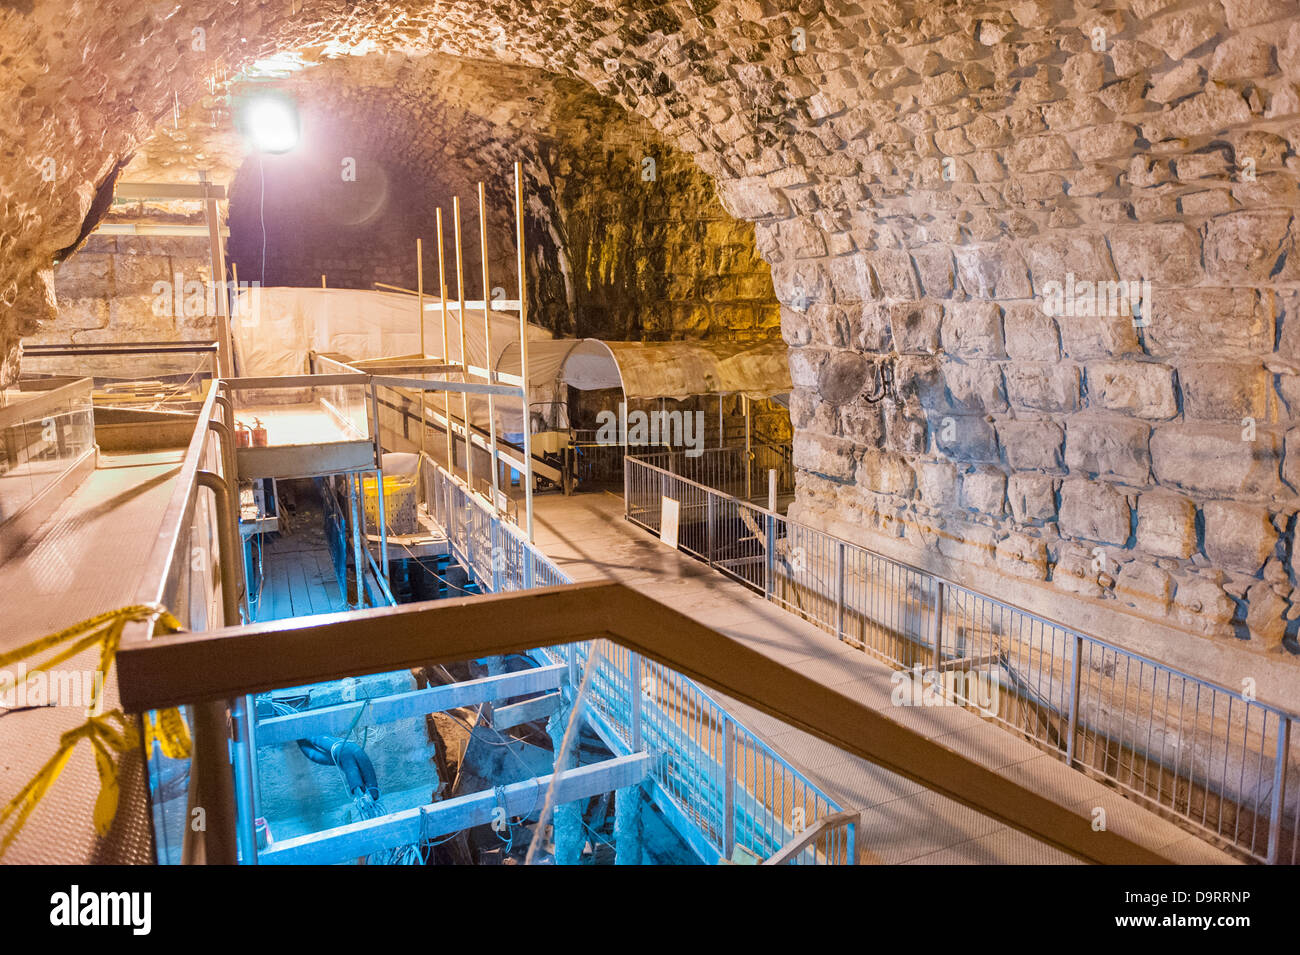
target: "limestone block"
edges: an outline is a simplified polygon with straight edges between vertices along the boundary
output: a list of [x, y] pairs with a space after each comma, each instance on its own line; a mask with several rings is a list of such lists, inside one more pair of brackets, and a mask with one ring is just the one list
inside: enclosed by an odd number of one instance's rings
[[997, 423], [997, 440], [1006, 451], [1007, 463], [1016, 471], [1033, 470], [1058, 470], [1061, 465], [1061, 451], [1063, 440], [1063, 432], [1060, 425], [1051, 420], [1004, 420]]
[[1059, 335], [1055, 320], [1034, 303], [1013, 303], [1004, 308], [1004, 346], [1009, 357], [1022, 361], [1055, 361], [1060, 357]]
[[990, 467], [981, 467], [961, 475], [961, 504], [966, 508], [993, 516], [999, 517], [1003, 515], [1007, 486], [1007, 475], [999, 469]]
[[1175, 493], [1159, 491], [1145, 491], [1138, 497], [1137, 547], [1153, 556], [1186, 559], [1196, 551], [1196, 508], [1192, 501]]
[[1122, 546], [1127, 542], [1130, 532], [1130, 506], [1126, 496], [1110, 484], [1074, 478], [1063, 480], [1061, 487], [1061, 502], [1058, 518], [1059, 527], [1063, 536], [1079, 538]]
[[1103, 595], [1103, 589], [1098, 581], [1100, 571], [1096, 566], [1096, 558], [1093, 552], [1094, 546], [1061, 542], [1056, 546], [1055, 560], [1051, 577], [1053, 585], [1064, 592], [1097, 599]]
[[1115, 594], [1122, 603], [1148, 616], [1164, 616], [1168, 611], [1172, 602], [1173, 584], [1169, 573], [1149, 563], [1137, 559], [1119, 564], [1115, 567]]
[[1180, 487], [1195, 492], [1263, 499], [1282, 490], [1279, 473], [1281, 441], [1278, 436], [1262, 430], [1256, 431], [1255, 441], [1243, 441], [1243, 431], [1239, 426], [1204, 424], [1171, 424], [1157, 426], [1151, 437], [1150, 448], [1152, 467], [1156, 481], [1169, 487]]
[[940, 409], [927, 406], [927, 410], [948, 410], [967, 413], [993, 413], [1007, 410], [1007, 401], [1003, 391], [1002, 367], [996, 363], [980, 361], [966, 362], [945, 358], [941, 366], [947, 394], [951, 400], [946, 403], [947, 407]]
[[1036, 363], [1008, 364], [1003, 373], [1005, 380], [1008, 401], [1016, 408], [1048, 412], [1067, 412], [1079, 410], [1080, 378], [1078, 368], [1072, 365]]
[[1155, 420], [1171, 418], [1178, 413], [1178, 405], [1174, 389], [1172, 368], [1161, 364], [1128, 361], [1124, 362], [1092, 362], [1086, 365], [1088, 402], [1092, 407]]
[[1007, 485], [1007, 496], [1011, 512], [1017, 523], [1026, 524], [1052, 520], [1056, 517], [1055, 490], [1056, 482], [1049, 476], [1041, 474], [1016, 472], [1009, 477]]
[[1067, 466], [1072, 474], [1114, 478], [1138, 485], [1145, 485], [1150, 477], [1151, 461], [1149, 449], [1150, 427], [1140, 422], [1119, 418], [1076, 415], [1068, 419], [1065, 460]]
[[1292, 214], [1282, 210], [1250, 210], [1220, 216], [1208, 222], [1205, 243], [1205, 259], [1207, 274], [1219, 284], [1244, 283], [1261, 283], [1269, 279], [1277, 267], [1279, 259], [1290, 250], [1292, 245], [1288, 233]]
[[825, 435], [797, 432], [793, 440], [793, 462], [795, 466], [839, 483], [847, 483], [853, 480], [856, 467], [853, 445], [849, 441]]
[[950, 304], [941, 325], [941, 339], [944, 350], [950, 354], [968, 358], [1005, 358], [1001, 310], [996, 304], [989, 302], [962, 302]]
[[980, 525], [953, 522], [936, 533], [938, 550], [947, 558], [983, 567], [993, 561], [995, 548], [994, 533], [992, 528]]
[[940, 337], [940, 327], [943, 316], [943, 307], [933, 302], [894, 303], [889, 308], [890, 326], [895, 347], [900, 354], [931, 354], [939, 351]]
[[1130, 281], [1145, 279], [1159, 285], [1182, 286], [1196, 284], [1201, 278], [1201, 240], [1196, 232], [1183, 223], [1160, 223], [1119, 228], [1112, 231], [1110, 238], [1111, 248], [1120, 278]]
[[1215, 419], [1240, 421], [1244, 418], [1262, 419], [1266, 413], [1267, 397], [1272, 378], [1262, 366], [1220, 362], [1198, 362], [1180, 365], [1178, 374], [1182, 392], [1185, 417], [1189, 419]]
[[1181, 626], [1200, 634], [1216, 636], [1233, 636], [1232, 620], [1236, 611], [1236, 603], [1222, 590], [1222, 574], [1198, 575], [1175, 576], [1174, 612], [1175, 618]]
[[1064, 352], [1071, 357], [1078, 359], [1122, 357], [1141, 353], [1134, 324], [1131, 315], [1108, 315], [1088, 316], [1062, 315], [1055, 318]]
[[[1161, 289], [1153, 292], [1152, 313], [1143, 332], [1150, 353], [1155, 356], [1185, 355], [1198, 359], [1236, 354], [1257, 354], [1270, 351], [1274, 337], [1273, 319], [1253, 289], [1206, 289], [1183, 290]], [[1287, 311], [1288, 296], [1278, 296], [1279, 311]]]
[[932, 429], [935, 451], [955, 460], [968, 463], [997, 463], [999, 459], [997, 440], [994, 427], [984, 416], [970, 415], [951, 415], [940, 419]]
[[856, 483], [860, 486], [881, 493], [910, 497], [916, 486], [916, 474], [906, 458], [896, 453], [866, 448], [861, 454], [856, 473]]
[[957, 497], [957, 468], [949, 461], [925, 461], [920, 464], [916, 471], [917, 479], [917, 486], [922, 504], [942, 510], [950, 508], [955, 505]]
[[995, 556], [996, 567], [1004, 573], [1018, 578], [1038, 580], [1045, 579], [1047, 572], [1047, 551], [1043, 541], [1023, 534], [1013, 533], [996, 543]]
[[1237, 571], [1253, 575], [1258, 573], [1265, 560], [1272, 554], [1277, 535], [1265, 508], [1225, 501], [1210, 501], [1203, 506], [1205, 545], [1205, 551], [1214, 566], [1229, 571]]
[[1273, 45], [1262, 36], [1243, 34], [1229, 37], [1216, 47], [1208, 69], [1210, 79], [1222, 82], [1263, 79], [1276, 70]]

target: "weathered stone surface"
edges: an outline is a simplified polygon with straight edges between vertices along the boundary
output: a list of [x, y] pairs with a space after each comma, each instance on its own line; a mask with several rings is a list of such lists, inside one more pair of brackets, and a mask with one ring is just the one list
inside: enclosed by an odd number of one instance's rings
[[1118, 479], [1139, 486], [1146, 484], [1150, 478], [1151, 462], [1149, 446], [1150, 428], [1143, 423], [1120, 418], [1077, 415], [1070, 419], [1066, 437], [1065, 463], [1072, 474]]
[[936, 450], [952, 460], [971, 463], [995, 463], [999, 461], [997, 439], [993, 425], [983, 416], [973, 415], [952, 415], [941, 419], [935, 428], [931, 429]]
[[996, 566], [1004, 573], [1014, 577], [1036, 580], [1045, 579], [1047, 571], [1047, 551], [1043, 541], [1020, 533], [1013, 533], [996, 543], [995, 558]]
[[918, 303], [899, 303], [890, 306], [890, 326], [895, 347], [901, 354], [931, 354], [939, 351], [940, 327], [943, 316], [943, 307], [935, 303]]
[[1004, 395], [1002, 369], [998, 364], [978, 361], [967, 363], [957, 360], [945, 359], [942, 364], [942, 375], [950, 400], [947, 407], [940, 410], [968, 413], [991, 413], [1005, 411], [1008, 402]]
[[855, 450], [852, 443], [843, 439], [817, 434], [802, 433], [795, 435], [793, 447], [794, 463], [796, 467], [810, 471], [837, 482], [847, 483], [853, 480], [856, 467]]
[[1058, 470], [1061, 465], [1061, 451], [1064, 433], [1059, 425], [1052, 420], [1006, 420], [998, 422], [996, 430], [999, 442], [1005, 450], [1008, 464], [1017, 471], [1038, 470]]
[[1211, 494], [1238, 495], [1245, 499], [1259, 499], [1277, 493], [1281, 487], [1278, 473], [1282, 442], [1276, 436], [1263, 431], [1257, 433], [1254, 441], [1243, 441], [1243, 430], [1237, 426], [1164, 424], [1157, 428], [1150, 438], [1150, 452], [1155, 479], [1162, 485]]
[[1159, 491], [1146, 491], [1139, 496], [1137, 506], [1137, 545], [1139, 549], [1154, 556], [1184, 559], [1190, 557], [1196, 550], [1196, 507], [1190, 500], [1178, 494]]
[[1017, 524], [1028, 524], [1051, 520], [1056, 517], [1055, 482], [1049, 475], [1030, 473], [1014, 473], [1009, 477], [1007, 485], [1007, 496], [1011, 512]]
[[1182, 291], [1163, 289], [1153, 292], [1152, 313], [1143, 332], [1150, 353], [1155, 356], [1187, 356], [1199, 359], [1237, 354], [1258, 354], [1270, 351], [1274, 335], [1272, 317], [1261, 305], [1252, 289], [1195, 289]]
[[950, 354], [968, 358], [1005, 358], [1001, 312], [996, 304], [981, 302], [969, 302], [950, 305], [942, 323], [941, 338], [944, 350]]
[[1205, 259], [1207, 274], [1217, 282], [1223, 284], [1263, 282], [1278, 268], [1280, 259], [1292, 248], [1288, 233], [1291, 220], [1291, 213], [1283, 211], [1245, 211], [1217, 217], [1208, 224], [1205, 242]]
[[968, 509], [994, 516], [1003, 515], [1007, 484], [1007, 476], [1003, 471], [989, 467], [980, 467], [961, 476], [961, 504]]
[[1007, 366], [1003, 372], [1008, 400], [1012, 406], [1022, 409], [1050, 412], [1069, 412], [1079, 409], [1080, 377], [1077, 366], [1061, 364], [1040, 364], [1018, 363]]
[[901, 455], [885, 451], [868, 450], [863, 452], [856, 473], [856, 484], [877, 492], [908, 497], [913, 493], [916, 485], [916, 475], [906, 458]]
[[1173, 385], [1173, 370], [1167, 366], [1144, 362], [1091, 362], [1086, 366], [1088, 402], [1092, 407], [1155, 420], [1171, 418], [1179, 412]]
[[1116, 357], [1141, 354], [1132, 316], [1122, 315], [1081, 316], [1062, 315], [1056, 319], [1064, 352], [1071, 357], [1079, 360]]
[[1005, 349], [1010, 358], [1022, 361], [1056, 361], [1060, 354], [1059, 335], [1055, 320], [1044, 313], [1035, 303], [1014, 303], [1006, 307], [1004, 314]]
[[1130, 536], [1130, 506], [1125, 494], [1107, 484], [1070, 478], [1061, 482], [1061, 500], [1058, 521], [1062, 535], [1123, 546]]
[[1197, 633], [1212, 636], [1232, 636], [1231, 622], [1236, 611], [1236, 605], [1224, 591], [1220, 582], [1221, 575], [1189, 575], [1175, 578], [1174, 613], [1180, 625]]
[[1277, 536], [1266, 509], [1247, 505], [1221, 501], [1211, 501], [1203, 505], [1205, 553], [1216, 566], [1255, 575], [1272, 552]]
[[1179, 223], [1169, 223], [1120, 228], [1111, 233], [1110, 242], [1119, 277], [1128, 281], [1145, 279], [1163, 286], [1180, 286], [1196, 284], [1201, 276], [1200, 262], [1201, 242], [1196, 232], [1186, 225]]
[[1163, 616], [1169, 609], [1173, 591], [1173, 584], [1170, 574], [1150, 564], [1137, 560], [1132, 560], [1116, 565], [1115, 570], [1116, 581], [1113, 590], [1122, 603], [1148, 616]]
[[929, 461], [920, 465], [917, 471], [917, 486], [921, 502], [930, 507], [943, 509], [955, 506], [957, 499], [957, 469], [952, 463], [944, 461]]
[[1266, 412], [1267, 396], [1271, 381], [1264, 367], [1221, 362], [1197, 362], [1179, 366], [1179, 377], [1183, 399], [1184, 414], [1187, 419], [1222, 419], [1240, 421], [1245, 418], [1262, 419]]

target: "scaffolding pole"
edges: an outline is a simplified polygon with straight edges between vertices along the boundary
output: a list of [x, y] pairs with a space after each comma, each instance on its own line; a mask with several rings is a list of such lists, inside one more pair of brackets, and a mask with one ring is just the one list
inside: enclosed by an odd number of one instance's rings
[[523, 427], [523, 456], [526, 469], [525, 483], [526, 534], [529, 542], [534, 543], [533, 486], [529, 397], [528, 348], [525, 239], [523, 199], [522, 166], [517, 160], [514, 165], [517, 243], [518, 295], [520, 306], [520, 348]]
[[[441, 359], [444, 364], [449, 363], [448, 330], [447, 295], [442, 218], [441, 207], [436, 212], [436, 223], [438, 254], [439, 284], [442, 315], [442, 350]], [[444, 391], [443, 398], [446, 438], [447, 472], [454, 475], [454, 451], [449, 396]], [[422, 427], [426, 426], [422, 419]]]
[[[464, 312], [464, 282], [459, 197], [453, 197], [453, 219], [456, 260], [456, 274], [458, 286], [458, 321], [460, 332], [460, 349], [461, 377], [463, 382], [468, 382], [468, 363], [466, 326]], [[473, 491], [472, 444], [470, 430], [470, 419], [468, 403], [468, 392], [462, 392], [462, 421], [465, 439], [466, 467], [466, 484], [472, 494]]]
[[[417, 286], [418, 308], [420, 327], [420, 350], [422, 359], [427, 359], [426, 334], [424, 312], [424, 290], [422, 248], [422, 239], [418, 237], [416, 241], [417, 259]], [[421, 422], [420, 435], [420, 451], [422, 455], [425, 451], [426, 411], [426, 399], [425, 394], [422, 390], [421, 397], [420, 418]]]
[[[497, 384], [497, 376], [492, 359], [490, 319], [490, 288], [487, 234], [487, 221], [484, 183], [480, 181], [478, 187], [482, 273], [483, 314], [484, 326], [486, 362], [489, 383]], [[495, 512], [500, 513], [499, 497], [499, 463], [497, 455], [497, 433], [495, 419], [494, 396], [488, 394], [488, 409], [490, 444], [492, 503]]]

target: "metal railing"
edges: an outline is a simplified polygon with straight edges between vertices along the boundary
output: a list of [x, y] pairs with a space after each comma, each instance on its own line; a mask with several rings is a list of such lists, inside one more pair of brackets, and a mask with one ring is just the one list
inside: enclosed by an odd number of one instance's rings
[[[746, 727], [739, 723], [689, 678], [614, 645], [600, 655], [590, 683], [589, 713], [606, 742], [623, 754], [649, 749], [663, 754], [651, 775], [657, 796], [699, 833], [693, 844], [701, 854], [729, 858], [737, 845], [766, 858], [820, 818], [840, 811], [839, 807]], [[504, 592], [572, 583], [548, 557], [529, 543], [519, 528], [495, 515], [486, 501], [426, 457], [421, 470], [432, 514], [447, 531], [452, 553], [486, 591]], [[539, 649], [548, 662], [563, 663], [570, 667], [570, 686], [578, 686], [593, 654], [590, 642]], [[855, 857], [839, 841], [802, 854], [805, 862], [855, 863]]]
[[636, 460], [684, 478], [689, 481], [741, 499], [751, 501], [768, 499], [770, 472], [776, 472], [776, 493], [780, 496], [794, 494], [794, 470], [791, 448], [754, 441], [748, 451], [743, 447], [710, 448], [694, 453], [681, 450], [630, 454]]
[[665, 499], [678, 502], [676, 547], [875, 658], [930, 680], [949, 701], [975, 709], [1066, 761], [1254, 860], [1271, 863], [1300, 863], [1300, 762], [1291, 751], [1295, 715], [1169, 667], [971, 589], [815, 529], [655, 464], [655, 456], [627, 458], [626, 519], [659, 535]]

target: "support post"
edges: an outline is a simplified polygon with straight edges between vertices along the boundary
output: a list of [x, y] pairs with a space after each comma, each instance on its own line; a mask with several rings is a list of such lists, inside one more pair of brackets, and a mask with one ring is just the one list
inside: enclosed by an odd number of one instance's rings
[[[457, 316], [460, 333], [460, 351], [461, 375], [463, 383], [469, 381], [465, 308], [462, 244], [460, 217], [459, 197], [453, 197], [453, 221], [455, 245], [458, 304]], [[472, 494], [474, 488], [473, 477], [471, 421], [469, 412], [468, 393], [462, 391], [462, 421], [464, 432], [466, 463], [466, 483]]]
[[[423, 270], [422, 239], [417, 237], [417, 295], [420, 331], [420, 351], [422, 360], [427, 358], [425, 311], [424, 306], [424, 287]], [[426, 413], [426, 392], [422, 391], [420, 398], [421, 413], [420, 442], [420, 452], [424, 453], [425, 449]]]
[[[498, 384], [497, 374], [493, 359], [490, 313], [490, 289], [486, 205], [484, 184], [480, 181], [478, 188], [482, 273], [485, 361], [489, 383]], [[494, 399], [493, 394], [487, 396], [488, 408], [491, 473], [492, 502], [494, 513], [501, 513], [498, 504], [500, 467], [498, 457]]]
[[[444, 364], [449, 363], [449, 346], [447, 296], [442, 218], [442, 211], [440, 207], [436, 211], [436, 225], [440, 298], [442, 318], [442, 348], [441, 359]], [[448, 392], [442, 392], [446, 441], [446, 469], [449, 474], [454, 474], [454, 444], [453, 440], [450, 407], [450, 396]], [[426, 426], [423, 419], [422, 427]]]
[[360, 475], [347, 474], [344, 479], [347, 481], [353, 530], [353, 542], [355, 569], [355, 584], [356, 608], [365, 607], [364, 590], [364, 563], [362, 555], [362, 528], [360, 516]]
[[[227, 704], [219, 700], [192, 705], [193, 737], [192, 770], [196, 776], [197, 808], [202, 810], [206, 826], [202, 839], [204, 865], [235, 865], [237, 861], [237, 848], [234, 783], [228, 751], [229, 738]], [[186, 820], [187, 830], [192, 818]]]
[[736, 742], [734, 722], [729, 718], [724, 717], [725, 736], [724, 747], [724, 809], [722, 854], [724, 859], [730, 860], [734, 854], [735, 842], [735, 815]]
[[1083, 648], [1083, 639], [1081, 635], [1076, 634], [1073, 641], [1073, 653], [1071, 665], [1071, 673], [1068, 724], [1066, 738], [1066, 762], [1069, 767], [1074, 767], [1079, 709], [1079, 701], [1082, 672], [1081, 656]]
[[752, 501], [752, 487], [753, 461], [751, 427], [751, 406], [750, 399], [746, 394], [742, 399], [742, 410], [744, 423], [745, 463], [745, 470], [744, 481], [746, 501]]
[[[578, 803], [570, 802], [555, 806], [552, 814], [555, 851], [554, 857], [556, 865], [575, 865], [579, 863], [584, 842], [581, 812]], [[547, 727], [557, 758], [553, 771], [557, 777], [570, 767], [572, 759], [564, 750], [564, 737], [573, 707], [580, 704], [576, 703], [561, 703], [548, 721]]]
[[243, 696], [230, 701], [232, 739], [234, 799], [236, 822], [236, 836], [240, 859], [244, 865], [257, 865], [256, 822], [256, 812], [254, 794], [255, 755], [250, 749], [249, 714], [247, 707], [248, 696]]
[[[235, 512], [230, 508], [227, 483], [223, 478], [211, 472], [203, 470], [197, 473], [196, 480], [199, 486], [206, 487], [213, 492], [218, 528], [218, 537], [221, 549], [220, 564], [224, 621], [227, 626], [240, 626], [240, 596], [237, 569], [242, 573], [242, 545], [238, 543], [238, 531]], [[240, 555], [238, 565], [236, 561], [236, 551]]]
[[380, 555], [380, 572], [391, 589], [391, 581], [389, 577], [388, 552], [388, 527], [386, 517], [386, 500], [382, 462], [383, 455], [380, 431], [379, 405], [377, 397], [377, 387], [372, 377], [370, 384], [371, 401], [374, 423], [374, 438], [377, 467], [376, 471], [377, 493], [377, 511], [379, 526], [378, 531]]
[[642, 659], [640, 654], [631, 652], [629, 663], [630, 698], [629, 743], [632, 753], [639, 752], [642, 748], [641, 728], [642, 716]]
[[211, 282], [221, 289], [221, 294], [216, 296], [217, 300], [220, 337], [219, 361], [222, 377], [234, 377], [233, 353], [226, 273], [224, 242], [221, 232], [220, 212], [217, 199], [210, 195], [206, 171], [200, 171], [199, 175], [205, 197], [205, 212], [209, 235]]
[[615, 791], [615, 820], [614, 825], [615, 865], [640, 865], [642, 849], [641, 804], [641, 786], [628, 786]]
[[944, 609], [946, 593], [946, 583], [942, 580], [936, 580], [935, 597], [932, 614], [933, 644], [933, 667], [937, 675], [941, 673], [943, 661], [942, 652], [942, 639], [944, 620]]
[[777, 475], [775, 469], [769, 469], [768, 476], [768, 502], [766, 519], [765, 578], [765, 595], [766, 599], [772, 599], [775, 591], [775, 562], [776, 528], [775, 520]]
[[1268, 864], [1275, 865], [1279, 863], [1280, 847], [1282, 832], [1282, 814], [1285, 802], [1291, 728], [1291, 719], [1287, 716], [1279, 714], [1278, 739], [1274, 770], [1273, 793], [1270, 814], [1267, 860]]
[[518, 161], [514, 164], [517, 243], [518, 293], [520, 307], [520, 353], [523, 421], [523, 454], [526, 471], [525, 501], [527, 538], [530, 544], [534, 542], [533, 484], [531, 444], [531, 426], [529, 402], [528, 341], [527, 312], [526, 259], [523, 200], [522, 165]]
[[706, 553], [708, 565], [712, 568], [714, 564], [714, 543], [715, 539], [714, 526], [715, 496], [711, 491], [705, 490], [706, 515]]
[[845, 594], [845, 545], [843, 541], [837, 541], [835, 558], [836, 594], [835, 627], [835, 637], [840, 640], [844, 640]]

